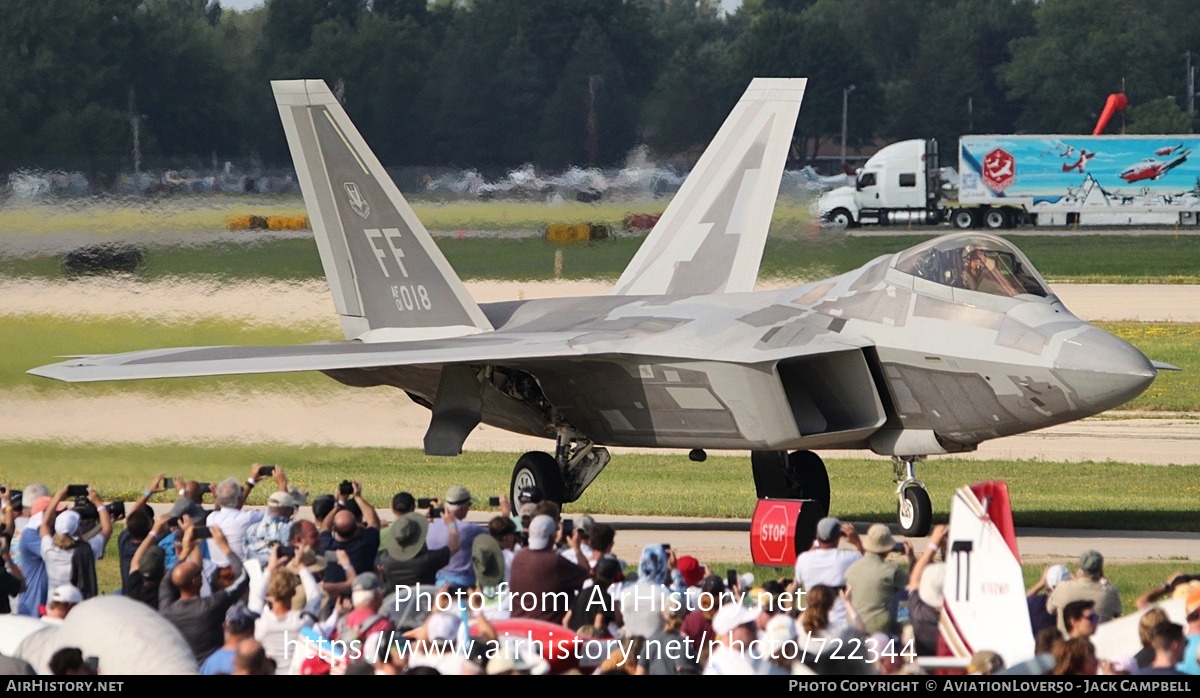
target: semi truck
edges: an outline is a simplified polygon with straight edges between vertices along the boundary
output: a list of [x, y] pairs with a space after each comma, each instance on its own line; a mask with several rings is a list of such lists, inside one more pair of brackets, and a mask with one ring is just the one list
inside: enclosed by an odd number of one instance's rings
[[969, 135], [959, 138], [957, 187], [947, 179], [939, 161], [937, 140], [913, 139], [887, 145], [870, 158], [857, 173], [855, 184], [827, 191], [815, 203], [820, 218], [838, 226], [913, 224], [948, 224], [961, 229], [980, 227], [999, 229], [1025, 225], [1041, 226], [1200, 225], [1200, 135]]

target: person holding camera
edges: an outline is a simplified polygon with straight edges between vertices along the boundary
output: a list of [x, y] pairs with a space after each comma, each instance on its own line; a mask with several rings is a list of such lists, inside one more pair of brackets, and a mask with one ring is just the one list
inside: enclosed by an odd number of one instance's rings
[[[123, 586], [123, 593], [126, 597], [141, 601], [157, 611], [159, 598], [159, 587], [162, 579], [166, 572], [166, 551], [157, 543], [169, 533], [170, 514], [162, 514], [152, 521], [151, 527], [141, 539], [132, 557], [127, 578]], [[148, 508], [131, 516], [149, 515]]]
[[460, 548], [459, 532], [453, 512], [443, 509], [441, 516], [443, 521], [449, 528], [450, 534], [447, 546], [430, 550], [426, 541], [429, 522], [426, 516], [420, 512], [409, 512], [392, 523], [386, 531], [383, 550], [377, 554], [376, 571], [388, 587], [435, 584], [437, 572], [449, 562], [451, 558]]
[[487, 534], [488, 529], [481, 524], [465, 520], [474, 501], [468, 489], [462, 486], [453, 486], [448, 489], [443, 500], [443, 509], [453, 516], [443, 517], [439, 511], [438, 517], [430, 522], [427, 534], [426, 545], [432, 550], [448, 546], [451, 528], [457, 528], [460, 546], [447, 563], [437, 573], [435, 583], [439, 586], [449, 584], [452, 591], [470, 588], [476, 586], [475, 569], [472, 555], [474, 539], [478, 536]]
[[[202, 663], [208, 656], [221, 647], [224, 641], [223, 623], [227, 610], [240, 600], [248, 587], [249, 578], [239, 557], [233, 553], [225, 536], [219, 527], [196, 526], [188, 517], [181, 518], [183, 535], [180, 561], [162, 580], [159, 589], [159, 612], [178, 629], [188, 643], [198, 663]], [[209, 535], [212, 543], [224, 552], [228, 559], [233, 578], [229, 584], [218, 590], [210, 579], [211, 594], [203, 596], [204, 574], [200, 536]]]
[[862, 540], [863, 556], [846, 569], [845, 578], [851, 602], [861, 618], [867, 633], [884, 632], [894, 636], [900, 635], [896, 601], [899, 594], [907, 595], [909, 572], [897, 563], [887, 559], [893, 552], [905, 555], [910, 570], [915, 563], [915, 557], [911, 542], [897, 542], [886, 524], [877, 523], [871, 526]]
[[[103, 557], [105, 547], [113, 531], [111, 515], [96, 490], [87, 485], [65, 485], [53, 496], [48, 504], [39, 527], [40, 551], [47, 573], [48, 588], [56, 588], [70, 583], [79, 588], [86, 600], [98, 594], [96, 567], [96, 561]], [[99, 533], [84, 541], [79, 538], [80, 519], [79, 506], [89, 504], [96, 510], [99, 523]], [[58, 512], [58, 504], [69, 496], [77, 498], [77, 508]]]
[[[10, 555], [8, 535], [0, 536], [0, 614], [11, 614], [10, 596], [16, 596], [26, 590], [26, 583], [19, 566], [14, 563]], [[4, 499], [7, 503], [7, 495]]]
[[[156, 474], [142, 494], [124, 511], [125, 525], [117, 537], [117, 549], [119, 557], [122, 589], [128, 584], [132, 560], [144, 539], [153, 528], [155, 519], [154, 513], [151, 508], [146, 506], [151, 496], [167, 490], [169, 483], [163, 472]], [[114, 518], [121, 518], [114, 514]]]
[[243, 540], [243, 549], [246, 560], [255, 560], [261, 567], [267, 565], [273, 545], [287, 545], [296, 508], [293, 498], [286, 489], [272, 492], [267, 501], [267, 512], [261, 519], [246, 530]]
[[40, 544], [39, 527], [50, 499], [48, 486], [42, 483], [30, 483], [22, 492], [23, 506], [29, 511], [29, 517], [21, 527], [12, 545], [26, 583], [26, 591], [19, 595], [16, 613], [37, 619], [40, 607], [45, 603], [49, 592], [46, 576], [45, 566], [40, 554]]
[[[219, 526], [225, 532], [231, 548], [240, 558], [245, 559], [244, 541], [247, 530], [263, 519], [265, 512], [260, 509], [245, 509], [244, 505], [247, 497], [258, 482], [265, 478], [274, 478], [278, 487], [282, 471], [276, 466], [265, 466], [255, 463], [250, 466], [249, 476], [243, 484], [234, 477], [229, 477], [217, 484], [213, 491], [217, 509], [208, 515], [207, 524]], [[229, 562], [220, 550], [214, 548], [209, 551], [212, 560], [220, 566], [226, 566]], [[285, 481], [281, 490], [287, 490], [287, 485]]]
[[200, 483], [194, 480], [184, 480], [181, 476], [173, 478], [178, 497], [169, 513], [177, 518], [186, 514], [197, 524], [204, 524], [210, 511], [203, 508], [202, 503], [204, 494], [212, 491], [212, 483]]
[[[343, 498], [336, 501], [334, 507], [323, 521], [320, 535], [321, 549], [326, 552], [344, 550], [356, 575], [375, 571], [375, 559], [380, 546], [380, 522], [376, 509], [363, 497], [361, 482], [346, 480], [339, 485], [339, 493]], [[334, 584], [345, 581], [347, 577], [343, 567], [326, 568], [325, 582]], [[361, 514], [361, 521], [351, 508], [350, 503]]]

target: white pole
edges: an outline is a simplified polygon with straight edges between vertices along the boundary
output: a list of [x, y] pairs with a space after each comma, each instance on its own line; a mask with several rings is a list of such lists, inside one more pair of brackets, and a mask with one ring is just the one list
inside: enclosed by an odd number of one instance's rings
[[843, 169], [846, 164], [847, 119], [848, 105], [848, 94], [856, 89], [856, 85], [853, 84], [843, 89], [843, 99], [841, 129], [841, 162]]

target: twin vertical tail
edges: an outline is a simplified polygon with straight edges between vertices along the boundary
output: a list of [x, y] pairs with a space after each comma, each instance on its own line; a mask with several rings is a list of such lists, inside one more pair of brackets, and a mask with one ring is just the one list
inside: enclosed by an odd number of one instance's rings
[[806, 84], [807, 78], [755, 78], [738, 102], [612, 290], [613, 295], [700, 294], [754, 291], [761, 259]]
[[274, 94], [328, 282], [346, 338], [367, 341], [398, 341], [462, 336], [494, 329], [325, 83], [319, 80], [272, 81]]

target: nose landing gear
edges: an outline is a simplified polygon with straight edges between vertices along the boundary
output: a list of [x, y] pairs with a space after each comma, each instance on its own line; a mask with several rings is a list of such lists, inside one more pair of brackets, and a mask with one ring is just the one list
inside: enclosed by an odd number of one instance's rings
[[932, 524], [932, 505], [924, 483], [915, 477], [915, 463], [925, 456], [893, 456], [892, 458], [897, 486], [898, 510], [898, 523], [902, 533], [906, 536], [922, 537], [929, 534]]

